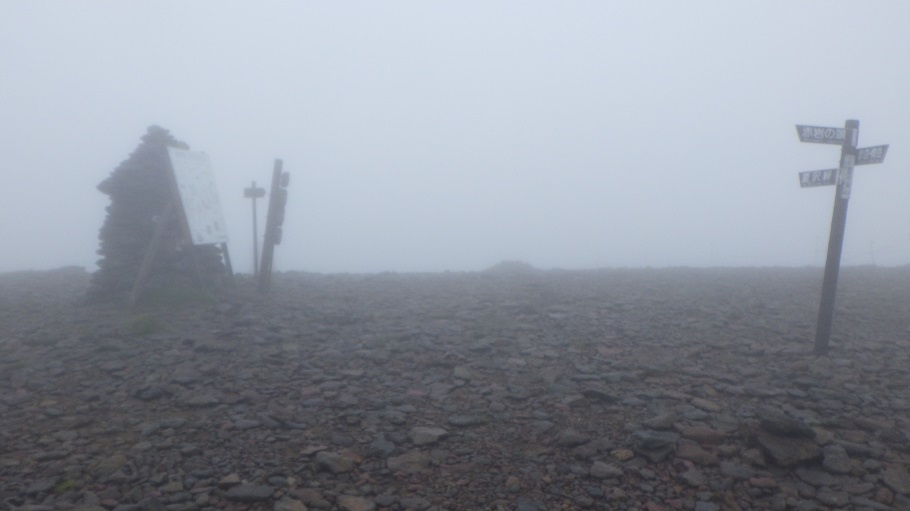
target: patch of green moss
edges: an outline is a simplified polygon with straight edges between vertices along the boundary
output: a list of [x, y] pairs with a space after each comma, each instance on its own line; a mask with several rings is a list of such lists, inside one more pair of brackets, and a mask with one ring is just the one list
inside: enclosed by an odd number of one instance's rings
[[76, 488], [76, 483], [73, 479], [69, 479], [60, 483], [55, 487], [53, 491], [58, 494], [67, 492], [72, 490]]
[[173, 286], [148, 289], [143, 293], [140, 302], [142, 305], [155, 308], [183, 308], [194, 305], [205, 305], [215, 303], [215, 297], [210, 290], [196, 287]]
[[135, 317], [126, 324], [125, 329], [126, 333], [136, 336], [145, 336], [160, 333], [164, 331], [166, 326], [164, 322], [157, 316], [153, 314], [146, 314]]

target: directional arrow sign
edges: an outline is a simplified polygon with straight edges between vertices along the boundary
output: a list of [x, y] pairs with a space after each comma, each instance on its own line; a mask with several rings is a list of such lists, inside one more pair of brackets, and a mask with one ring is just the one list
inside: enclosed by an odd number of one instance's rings
[[811, 187], [833, 185], [837, 183], [838, 174], [837, 169], [823, 169], [825, 170], [820, 170], [800, 172], [800, 184], [802, 188]]
[[884, 145], [862, 148], [857, 149], [855, 165], [875, 164], [882, 163], [886, 155], [889, 145]]
[[256, 187], [254, 182], [252, 186], [248, 188], [244, 188], [244, 198], [263, 198], [265, 195], [265, 189], [263, 188]]
[[801, 125], [796, 126], [801, 142], [818, 143], [841, 145], [846, 141], [846, 129], [837, 127], [825, 127]]

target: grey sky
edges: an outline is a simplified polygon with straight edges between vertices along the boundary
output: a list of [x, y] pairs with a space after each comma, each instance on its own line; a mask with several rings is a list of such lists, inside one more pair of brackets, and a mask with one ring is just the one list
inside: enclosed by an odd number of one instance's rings
[[794, 124], [841, 126], [848, 117], [860, 120], [860, 146], [892, 144], [884, 164], [857, 168], [847, 225], [843, 264], [910, 264], [910, 156], [910, 76], [904, 59], [910, 45], [909, 2], [787, 1], [436, 2], [8, 1], [0, 3], [0, 141], [4, 198], [0, 203], [0, 231], [5, 239], [0, 271], [80, 265], [93, 269], [107, 198], [94, 188], [135, 148], [148, 125], [158, 124], [212, 159], [231, 238], [230, 247], [237, 271], [251, 271], [250, 203], [241, 193], [252, 180], [267, 186], [274, 158], [281, 157], [292, 177], [283, 244], [276, 251], [275, 268], [330, 272], [476, 270], [510, 258], [543, 267], [824, 265], [834, 189], [800, 189], [797, 172], [837, 166], [838, 147], [799, 143]]

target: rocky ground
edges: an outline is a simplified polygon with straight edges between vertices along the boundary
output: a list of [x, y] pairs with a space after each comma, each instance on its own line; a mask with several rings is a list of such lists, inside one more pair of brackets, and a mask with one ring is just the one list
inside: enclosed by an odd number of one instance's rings
[[546, 272], [515, 265], [501, 265], [480, 273], [344, 275], [277, 274], [272, 295], [262, 300], [247, 280], [214, 299], [192, 294], [161, 297], [134, 310], [80, 303], [90, 276], [78, 269], [0, 275], [0, 509], [165, 510], [568, 510], [910, 509], [910, 268], [845, 268], [842, 272], [830, 355], [811, 355], [822, 273], [820, 269], [660, 269]]

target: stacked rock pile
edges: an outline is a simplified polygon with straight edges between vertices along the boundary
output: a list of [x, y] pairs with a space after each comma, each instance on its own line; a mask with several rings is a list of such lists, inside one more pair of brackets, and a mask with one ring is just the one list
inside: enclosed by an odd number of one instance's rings
[[[135, 282], [144, 257], [149, 248], [158, 221], [162, 219], [167, 206], [175, 197], [171, 180], [171, 167], [167, 151], [168, 146], [188, 148], [186, 144], [178, 141], [166, 130], [157, 126], [150, 126], [133, 153], [114, 170], [110, 176], [98, 185], [98, 190], [110, 197], [111, 202], [107, 209], [107, 216], [99, 234], [100, 246], [98, 253], [102, 258], [98, 263], [99, 269], [93, 276], [89, 297], [96, 299], [108, 299], [130, 290]], [[210, 283], [225, 270], [219, 249], [214, 246], [194, 246], [186, 244], [182, 232], [182, 214], [179, 209], [168, 218], [162, 242], [150, 272], [149, 286], [158, 286], [181, 282], [192, 282], [194, 278], [201, 284]]]

